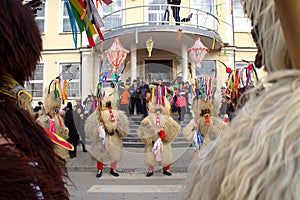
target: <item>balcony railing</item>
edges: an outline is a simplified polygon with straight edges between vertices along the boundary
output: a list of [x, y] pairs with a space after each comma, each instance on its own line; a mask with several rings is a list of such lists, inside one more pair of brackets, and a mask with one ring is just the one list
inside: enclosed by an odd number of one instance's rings
[[[113, 12], [110, 13], [104, 16], [103, 19], [105, 26], [103, 32], [109, 32], [118, 29], [124, 28], [141, 26], [160, 25], [175, 25], [176, 23], [173, 17], [171, 6], [166, 4], [153, 4], [151, 5], [145, 5], [130, 7]], [[219, 20], [213, 15], [209, 13], [202, 10], [189, 7], [172, 5], [176, 7], [180, 7], [180, 14], [181, 20], [188, 17], [192, 13], [191, 21], [185, 22], [180, 22], [180, 26], [187, 26], [196, 28], [200, 28], [205, 30], [217, 32], [219, 27]], [[169, 10], [169, 22], [166, 15], [167, 11], [165, 10]]]

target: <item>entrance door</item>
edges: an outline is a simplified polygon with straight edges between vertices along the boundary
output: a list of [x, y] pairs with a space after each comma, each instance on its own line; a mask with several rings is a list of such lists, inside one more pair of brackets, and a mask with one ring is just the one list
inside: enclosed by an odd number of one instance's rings
[[147, 78], [149, 78], [150, 82], [156, 82], [159, 80], [157, 79], [162, 79], [164, 83], [170, 83], [172, 80], [173, 79], [172, 74], [172, 60], [146, 60], [145, 63], [145, 73]]

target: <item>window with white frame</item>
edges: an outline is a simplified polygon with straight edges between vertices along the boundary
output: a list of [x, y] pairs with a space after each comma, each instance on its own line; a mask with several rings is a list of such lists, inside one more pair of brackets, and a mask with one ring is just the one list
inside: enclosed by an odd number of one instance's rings
[[[71, 33], [72, 31], [71, 25], [68, 13], [67, 8], [64, 2], [64, 0], [62, 0], [61, 3], [62, 12], [61, 15], [62, 16], [61, 19], [61, 23], [60, 32], [65, 33]], [[77, 32], [79, 32], [79, 28], [78, 27], [77, 22], [75, 22], [77, 28]]]
[[234, 32], [246, 32], [246, 33], [251, 31], [251, 23], [250, 19], [248, 19], [244, 12], [244, 10], [242, 4], [240, 0], [233, 0], [233, 7], [234, 25]]
[[81, 68], [79, 63], [61, 63], [60, 65], [60, 69], [61, 75], [63, 79], [68, 81], [67, 92], [67, 96], [69, 99], [80, 98], [81, 96], [81, 85], [80, 81], [81, 73]]
[[213, 61], [202, 61], [201, 63], [201, 67], [196, 67], [196, 77], [205, 76], [209, 76], [216, 77], [216, 64], [215, 64], [216, 62], [212, 60]]
[[[148, 5], [146, 9], [147, 13], [148, 22], [156, 22], [167, 21], [167, 19], [165, 16], [165, 14], [167, 6], [165, 4], [168, 2], [165, 0], [147, 0], [146, 3]], [[171, 16], [168, 17], [171, 18]], [[170, 14], [170, 11], [169, 12]]]
[[26, 81], [25, 86], [26, 90], [33, 96], [31, 97], [38, 98], [42, 98], [43, 96], [44, 86], [43, 88], [44, 70], [44, 65], [43, 63], [39, 63], [36, 68], [35, 73], [34, 71], [33, 75], [29, 81]]
[[211, 14], [214, 14], [214, 0], [192, 0], [191, 2], [191, 6], [192, 8], [196, 8], [202, 10]]
[[216, 11], [215, 8], [214, 0], [191, 0], [191, 8], [194, 8], [189, 12], [193, 13], [193, 16], [191, 20], [191, 23], [198, 26], [209, 29], [216, 30], [218, 25], [217, 21], [214, 16]]
[[233, 0], [233, 13], [234, 17], [245, 17], [244, 9], [243, 8], [242, 4], [240, 0]]
[[[104, 16], [109, 15], [103, 19], [104, 24], [104, 28], [106, 29], [110, 29], [116, 27], [118, 27], [122, 25], [122, 10], [121, 12], [122, 6], [122, 0], [115, 0], [109, 5], [105, 5], [107, 4], [103, 3], [103, 14]], [[117, 12], [116, 13], [112, 13], [115, 12]], [[118, 12], [115, 11], [120, 11]]]
[[44, 2], [39, 6], [39, 10], [38, 8], [35, 20], [38, 26], [40, 33], [43, 34], [45, 33], [45, 4]]

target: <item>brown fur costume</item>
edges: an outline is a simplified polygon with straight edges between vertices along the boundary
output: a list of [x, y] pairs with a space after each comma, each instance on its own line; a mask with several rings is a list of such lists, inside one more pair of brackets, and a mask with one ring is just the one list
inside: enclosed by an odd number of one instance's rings
[[[122, 158], [122, 150], [123, 148], [122, 139], [128, 135], [129, 131], [129, 122], [128, 118], [124, 112], [116, 109], [112, 109], [112, 112], [116, 120], [114, 121], [111, 120], [109, 110], [106, 108], [101, 109], [100, 105], [92, 115], [88, 117], [85, 123], [85, 132], [87, 136], [92, 142], [92, 147], [90, 151], [91, 155], [99, 161], [104, 162], [109, 162], [120, 161]], [[100, 111], [101, 113], [101, 117], [103, 121], [105, 129], [106, 135], [106, 141], [105, 145], [106, 151], [102, 153], [100, 150], [102, 146], [98, 132], [98, 130], [100, 123]], [[102, 101], [103, 104], [107, 101]]]
[[[145, 144], [145, 166], [166, 166], [172, 164], [173, 158], [171, 144], [179, 134], [180, 128], [179, 124], [170, 116], [170, 103], [166, 100], [164, 108], [162, 105], [156, 106], [153, 103], [149, 104], [149, 113], [147, 117], [142, 121], [137, 131], [138, 136]], [[153, 144], [159, 137], [158, 132], [159, 134], [160, 128], [156, 128], [156, 117], [159, 110], [160, 123], [164, 128], [165, 135], [165, 139], [162, 141], [163, 145], [163, 150], [161, 153], [162, 160], [159, 162], [156, 161], [155, 156], [152, 152]]]
[[[260, 86], [249, 92], [249, 99], [237, 113], [231, 124], [226, 130], [218, 145], [204, 158], [195, 157], [190, 167], [187, 182], [185, 186], [184, 199], [227, 199], [234, 200], [238, 199], [259, 200], [270, 199], [275, 200], [300, 198], [300, 136], [299, 132], [300, 128], [298, 121], [300, 113], [299, 105], [300, 99], [300, 85], [299, 56], [297, 50], [299, 46], [299, 34], [294, 35], [297, 38], [288, 37], [289, 44], [295, 49], [288, 49], [277, 13], [281, 13], [285, 23], [283, 25], [284, 31], [290, 31], [295, 34], [299, 29], [298, 23], [300, 18], [298, 14], [299, 0], [293, 0], [286, 1], [280, 0], [265, 0], [243, 0], [243, 5], [248, 15], [257, 26], [257, 42], [262, 52], [262, 61], [270, 74], [264, 84], [265, 90], [261, 91]], [[281, 12], [277, 12], [275, 2], [282, 6], [278, 8]], [[293, 58], [293, 66], [290, 58]]]
[[[49, 95], [47, 92], [44, 98], [44, 106], [42, 114], [37, 120], [41, 125], [47, 129], [51, 128], [50, 127], [50, 123], [49, 121], [51, 118], [54, 119], [56, 134], [66, 140], [68, 139], [68, 128], [67, 128], [64, 123], [64, 119], [59, 115], [60, 114], [55, 112], [55, 109], [60, 109], [61, 107], [61, 102], [60, 98], [55, 98], [54, 94], [53, 90]], [[68, 162], [70, 159], [70, 157], [67, 150], [59, 145], [55, 145], [55, 150], [57, 154]]]
[[[203, 137], [204, 143], [201, 147], [202, 148], [209, 142], [214, 139], [221, 134], [223, 130], [227, 125], [218, 117], [214, 114], [214, 111], [213, 106], [211, 100], [205, 101], [204, 101], [200, 98], [195, 97], [193, 100], [192, 106], [192, 110], [194, 115], [194, 117], [189, 123], [183, 130], [183, 133], [185, 137], [188, 141], [192, 141], [195, 131], [199, 130]], [[210, 113], [206, 115], [209, 121], [209, 124], [207, 124], [205, 118], [204, 113], [206, 109]]]
[[32, 13], [32, 9], [23, 5], [20, 0], [2, 0], [0, 6], [0, 86], [0, 109], [1, 113], [0, 124], [0, 172], [1, 176], [0, 187], [0, 199], [69, 199], [69, 195], [64, 182], [63, 177], [67, 177], [67, 171], [65, 165], [65, 161], [58, 156], [54, 150], [54, 145], [46, 134], [43, 128], [36, 122], [32, 114], [31, 97], [23, 87], [25, 81], [29, 79], [36, 68], [37, 63], [40, 57], [42, 49], [42, 39], [39, 30]]

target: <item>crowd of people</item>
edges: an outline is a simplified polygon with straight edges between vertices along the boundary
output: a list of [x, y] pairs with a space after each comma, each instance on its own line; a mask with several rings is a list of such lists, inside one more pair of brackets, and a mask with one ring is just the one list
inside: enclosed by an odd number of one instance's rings
[[133, 80], [131, 85], [128, 83], [125, 84], [123, 83], [120, 84], [119, 93], [120, 99], [119, 104], [119, 108], [124, 111], [125, 111], [128, 116], [139, 115], [143, 115], [144, 119], [148, 114], [148, 100], [151, 94], [153, 86], [159, 85], [160, 86], [166, 86], [167, 90], [167, 96], [171, 103], [171, 112], [174, 114], [178, 114], [178, 121], [184, 120], [184, 115], [190, 112], [191, 85], [187, 82], [180, 82], [180, 83], [176, 80], [170, 83], [163, 83], [163, 79], [159, 79], [155, 82], [150, 82], [148, 78], [144, 80], [138, 79], [137, 80]]

